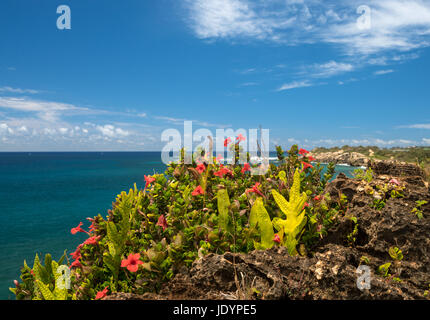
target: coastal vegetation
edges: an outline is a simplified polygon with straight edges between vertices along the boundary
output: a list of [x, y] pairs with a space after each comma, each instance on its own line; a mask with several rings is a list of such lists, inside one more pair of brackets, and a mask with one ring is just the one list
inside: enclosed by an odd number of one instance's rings
[[[274, 247], [286, 247], [290, 256], [307, 255], [346, 211], [345, 199], [335, 200], [322, 192], [335, 172], [332, 164], [322, 176], [322, 166], [311, 164], [312, 158], [306, 150], [293, 146], [287, 153], [278, 147], [279, 165], [270, 164], [266, 175], [250, 175], [250, 163], [238, 164], [241, 138], [231, 145], [235, 151], [233, 165], [224, 165], [215, 157], [211, 163], [203, 151], [190, 165], [184, 164], [184, 152], [179, 162], [170, 164], [165, 173], [145, 177], [144, 189], [133, 188], [118, 195], [106, 218], [99, 215], [87, 220], [92, 224], [85, 230], [82, 222], [70, 230], [72, 234], [85, 233], [89, 236], [74, 252], [62, 257], [58, 263], [52, 260], [48, 254], [43, 267], [37, 255], [32, 269], [25, 262], [21, 272], [21, 282], [15, 281], [15, 288], [11, 288], [17, 299], [100, 299], [114, 292], [143, 294], [147, 292], [158, 292], [162, 284], [168, 281], [183, 268], [190, 268], [195, 260], [210, 253], [222, 254], [226, 252], [247, 253], [256, 249], [268, 249]], [[58, 286], [65, 273], [59, 273], [57, 269], [62, 263], [70, 269], [70, 287]]]
[[[381, 171], [385, 166], [355, 170], [353, 179], [340, 173], [334, 181], [335, 166], [332, 162], [323, 168], [308, 151], [295, 145], [287, 152], [277, 146], [277, 164], [269, 164], [264, 174], [252, 176], [251, 172], [256, 166], [249, 164], [249, 154], [243, 154], [240, 144], [245, 139], [238, 137], [235, 142], [227, 138], [225, 143], [233, 152], [231, 164], [224, 164], [222, 158], [211, 158], [202, 150], [194, 153], [191, 164], [186, 164], [184, 149], [178, 161], [169, 165], [164, 173], [145, 177], [143, 188], [134, 187], [119, 194], [105, 216], [99, 215], [87, 219], [90, 224], [86, 229], [82, 221], [70, 230], [71, 234], [84, 233], [88, 238], [71, 253], [65, 253], [57, 262], [47, 253], [43, 264], [37, 254], [32, 268], [24, 261], [20, 279], [11, 290], [18, 300], [85, 300], [117, 298], [121, 295], [168, 297], [175, 293], [177, 297], [184, 298], [281, 299], [286, 297], [294, 299], [361, 298], [383, 297], [404, 299], [428, 297], [429, 274], [428, 239], [430, 194], [420, 170], [411, 170], [407, 176], [395, 168], [399, 176], [393, 177]], [[366, 264], [376, 276], [372, 281], [373, 290], [370, 295], [356, 288], [356, 268], [361, 264]], [[214, 286], [212, 294], [207, 286]], [[240, 164], [240, 159], [246, 159], [246, 163]]]

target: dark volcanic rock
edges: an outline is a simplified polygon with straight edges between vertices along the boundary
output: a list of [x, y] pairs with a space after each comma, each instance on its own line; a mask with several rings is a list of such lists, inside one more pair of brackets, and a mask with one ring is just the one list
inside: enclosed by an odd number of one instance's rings
[[[314, 250], [314, 255], [305, 257], [292, 257], [288, 255], [286, 248], [274, 248], [264, 251], [254, 251], [248, 254], [238, 254], [226, 253], [222, 255], [210, 254], [194, 262], [192, 268], [177, 274], [170, 282], [165, 284], [159, 294], [147, 294], [142, 296], [122, 294], [114, 294], [108, 299], [304, 299], [424, 299], [424, 292], [430, 288], [430, 204], [423, 206], [424, 219], [419, 219], [411, 212], [417, 200], [426, 200], [430, 202], [430, 194], [417, 167], [406, 166], [396, 167], [384, 164], [376, 167], [375, 172], [387, 175], [376, 177], [371, 183], [350, 179], [341, 174], [327, 186], [326, 191], [333, 197], [337, 197], [342, 193], [346, 195], [349, 201], [347, 213]], [[405, 186], [404, 198], [395, 198], [388, 197], [384, 208], [378, 211], [368, 206], [373, 200], [373, 196], [365, 192], [366, 188], [387, 184], [391, 178], [387, 173], [396, 176], [401, 185]], [[371, 271], [371, 290], [359, 290], [357, 286], [357, 269], [363, 256], [367, 258], [367, 264]], [[346, 239], [354, 227], [351, 216], [356, 216], [358, 223], [358, 232], [355, 244], [349, 245]], [[395, 263], [388, 253], [388, 249], [395, 245], [403, 251], [404, 259]], [[388, 262], [392, 263], [389, 272], [392, 276], [387, 278], [377, 274], [378, 267]], [[393, 280], [394, 275], [400, 282]]]
[[401, 163], [394, 161], [372, 161], [371, 166], [372, 170], [378, 175], [387, 175], [396, 177], [415, 176], [424, 177], [424, 172], [421, 168], [416, 165], [409, 163]]

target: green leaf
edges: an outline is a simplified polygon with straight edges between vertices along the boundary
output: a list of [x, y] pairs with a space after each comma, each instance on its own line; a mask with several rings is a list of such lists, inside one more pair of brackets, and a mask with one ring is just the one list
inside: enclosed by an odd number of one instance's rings
[[278, 192], [275, 190], [271, 191], [275, 201], [281, 210], [286, 215], [286, 220], [278, 218], [273, 219], [273, 225], [279, 233], [282, 245], [286, 246], [290, 255], [296, 255], [297, 253], [296, 246], [307, 222], [307, 218], [305, 215], [304, 205], [307, 199], [306, 193], [300, 194], [300, 172], [296, 169], [294, 176], [294, 181], [290, 191], [290, 200], [288, 201]]
[[49, 289], [50, 288], [41, 281], [40, 280], [36, 280], [36, 283], [40, 291], [41, 292], [44, 299], [45, 300], [56, 300], [55, 296], [54, 295]]
[[401, 250], [397, 247], [390, 247], [388, 252], [392, 259], [400, 261], [403, 259], [403, 255]]
[[229, 213], [230, 202], [227, 190], [225, 189], [220, 189], [217, 194], [217, 198], [219, 217], [219, 227], [224, 231], [228, 231]]
[[257, 228], [260, 230], [261, 238], [261, 242], [262, 243], [258, 244], [259, 249], [270, 249], [273, 245], [274, 233], [272, 223], [269, 215], [264, 206], [262, 198], [257, 198], [251, 210], [249, 223], [252, 228]]
[[391, 263], [387, 263], [378, 267], [378, 273], [383, 276], [386, 277], [388, 276], [389, 268], [391, 267]]

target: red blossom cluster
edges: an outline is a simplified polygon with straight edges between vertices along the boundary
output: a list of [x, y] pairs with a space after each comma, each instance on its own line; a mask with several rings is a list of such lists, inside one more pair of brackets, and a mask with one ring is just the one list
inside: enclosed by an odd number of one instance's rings
[[263, 197], [265, 197], [259, 189], [260, 183], [257, 182], [252, 188], [246, 190], [246, 193], [255, 193]]

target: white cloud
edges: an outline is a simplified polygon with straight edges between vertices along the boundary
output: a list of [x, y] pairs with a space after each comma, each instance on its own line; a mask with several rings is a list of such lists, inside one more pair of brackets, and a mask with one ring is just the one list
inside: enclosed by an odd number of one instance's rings
[[409, 125], [399, 126], [399, 128], [403, 128], [416, 129], [425, 129], [430, 130], [430, 124], [411, 124], [413, 125]]
[[303, 80], [305, 81], [296, 81], [289, 83], [283, 84], [279, 89], [278, 87], [277, 91], [282, 91], [294, 89], [298, 88], [309, 87], [313, 85], [307, 80]]
[[25, 97], [22, 98], [18, 97], [0, 97], [0, 108], [11, 109], [24, 112], [30, 112], [37, 113], [38, 117], [49, 122], [53, 122], [58, 121], [61, 114], [69, 112], [79, 112], [88, 111], [88, 108], [83, 108], [77, 107], [71, 104], [62, 103], [29, 99]]
[[39, 92], [39, 91], [31, 89], [28, 89], [14, 88], [7, 86], [3, 86], [5, 87], [0, 87], [0, 93], [12, 93], [27, 94], [25, 93], [34, 94], [38, 94]]
[[313, 72], [313, 76], [315, 77], [319, 77], [324, 78], [329, 77], [340, 74], [353, 71], [354, 70], [354, 66], [352, 64], [348, 63], [339, 62], [333, 61], [329, 61], [329, 62], [321, 64], [316, 64], [312, 66]]
[[26, 126], [22, 126], [17, 129], [18, 132], [27, 133], [28, 131], [28, 130]]
[[222, 38], [249, 37], [260, 39], [264, 39], [270, 36], [273, 32], [274, 25], [281, 23], [274, 20], [264, 18], [260, 16], [252, 9], [251, 5], [248, 1], [238, 0], [192, 0], [188, 2], [191, 15], [191, 24], [197, 37], [204, 39], [211, 38]]
[[56, 130], [54, 129], [48, 128], [44, 128], [43, 131], [45, 135], [54, 135], [56, 134]]
[[383, 75], [391, 73], [395, 72], [394, 71], [393, 69], [389, 69], [387, 70], [379, 70], [374, 72], [374, 75]]
[[[329, 43], [338, 46], [341, 50], [350, 54], [361, 54], [365, 55], [379, 53], [389, 50], [406, 51], [430, 45], [429, 39], [430, 33], [430, 2], [421, 0], [381, 0], [368, 3], [358, 0], [339, 0], [330, 2], [314, 0], [275, 0], [269, 1], [259, 0], [255, 1], [243, 0], [188, 0], [189, 16], [189, 22], [196, 36], [203, 39], [225, 39], [236, 42], [242, 39], [265, 40], [294, 45], [301, 43]], [[362, 4], [367, 4], [371, 9], [371, 28], [367, 30], [360, 29], [357, 24], [358, 17], [357, 8]]]
[[106, 136], [110, 138], [125, 137], [129, 135], [131, 133], [120, 128], [117, 128], [112, 125], [105, 125], [103, 126], [97, 126], [96, 129], [101, 132], [104, 136]]
[[69, 129], [67, 128], [59, 128], [58, 130], [60, 134], [64, 135], [68, 133]]

